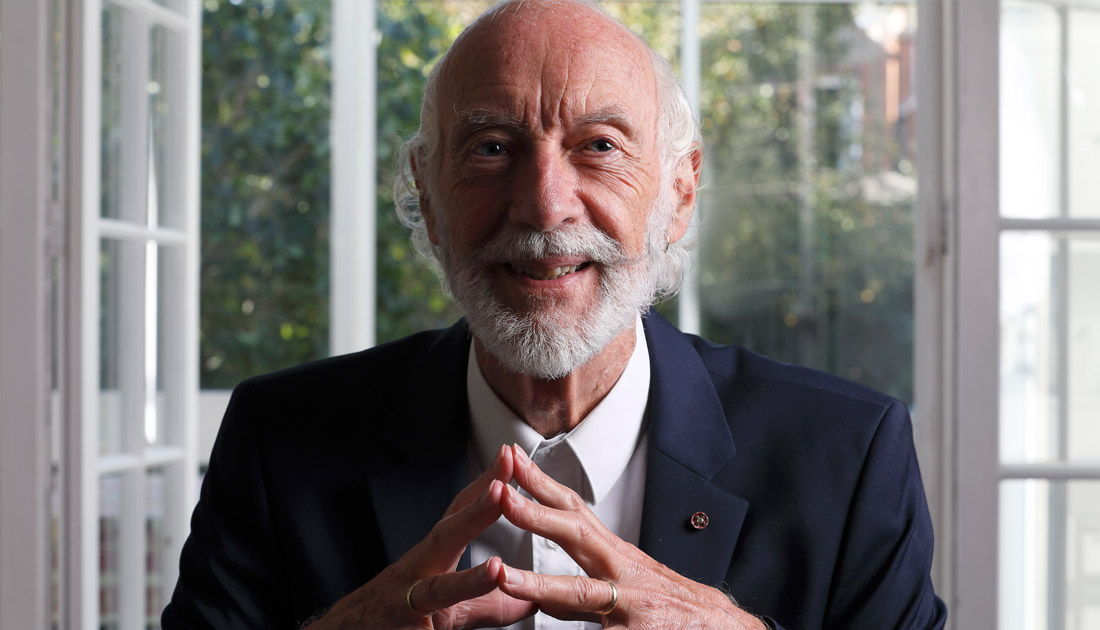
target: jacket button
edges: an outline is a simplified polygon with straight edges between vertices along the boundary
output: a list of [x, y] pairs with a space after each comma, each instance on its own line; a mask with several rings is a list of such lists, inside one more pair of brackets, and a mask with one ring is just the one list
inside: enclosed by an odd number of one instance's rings
[[706, 528], [709, 523], [709, 518], [707, 514], [703, 512], [695, 512], [690, 519], [690, 523], [693, 528], [699, 530]]

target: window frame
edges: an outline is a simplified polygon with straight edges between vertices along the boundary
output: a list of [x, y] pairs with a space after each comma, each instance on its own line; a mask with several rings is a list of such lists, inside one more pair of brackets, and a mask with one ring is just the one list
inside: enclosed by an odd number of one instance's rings
[[[1068, 217], [1068, 160], [1065, 80], [1061, 81], [1062, 122], [1058, 127], [1061, 177], [1057, 216], [1029, 219], [1002, 216], [1000, 205], [1000, 68], [1001, 2], [953, 1], [954, 97], [948, 101], [954, 121], [952, 155], [954, 185], [952, 211], [954, 253], [951, 319], [953, 341], [950, 345], [953, 402], [949, 429], [955, 433], [954, 467], [950, 472], [953, 516], [949, 535], [953, 557], [953, 627], [997, 627], [1000, 610], [1000, 495], [1003, 482], [1010, 480], [1062, 481], [1100, 479], [1100, 465], [1072, 462], [1002, 463], [1000, 452], [1000, 286], [1001, 280], [1000, 247], [1002, 235], [1024, 230], [1054, 236], [1100, 232], [1100, 219]], [[1057, 8], [1062, 30], [1061, 67], [1068, 61], [1065, 38], [1067, 11], [1076, 5], [1073, 0], [1042, 2]], [[1068, 369], [1063, 346], [1062, 369]], [[1054, 619], [1060, 618], [1060, 610], [1053, 610]]]
[[0, 24], [4, 27], [0, 53], [0, 130], [4, 136], [0, 148], [0, 352], [0, 476], [0, 614], [0, 627], [44, 627], [48, 618], [49, 556], [50, 438], [49, 373], [49, 264], [54, 255], [44, 246], [56, 233], [47, 222], [50, 215], [50, 159], [48, 151], [50, 99], [50, 32], [48, 3], [0, 1]]
[[[198, 310], [199, 228], [198, 184], [201, 6], [197, 0], [176, 0], [172, 9], [147, 0], [89, 0], [69, 5], [75, 39], [69, 88], [75, 112], [71, 117], [73, 167], [69, 175], [73, 273], [71, 318], [75, 322], [69, 346], [71, 382], [65, 429], [70, 445], [69, 499], [66, 508], [72, 525], [66, 540], [70, 560], [64, 616], [70, 627], [96, 628], [100, 621], [99, 483], [105, 475], [121, 474], [125, 508], [120, 512], [121, 523], [119, 628], [138, 628], [146, 626], [145, 482], [150, 470], [162, 466], [175, 468], [165, 478], [167, 546], [160, 575], [161, 600], [166, 602], [175, 583], [179, 551], [188, 533], [190, 512], [197, 499]], [[123, 439], [125, 453], [99, 454], [100, 406], [100, 255], [102, 242], [134, 243], [146, 252], [170, 248], [178, 259], [175, 281], [163, 288], [148, 282], [159, 268], [144, 266], [122, 272], [128, 301], [137, 308], [128, 331], [138, 330], [136, 342], [123, 347], [130, 367], [119, 370], [123, 385], [143, 392], [148, 375], [139, 367], [149, 360], [145, 347], [150, 341], [150, 308], [163, 309], [165, 328], [175, 331], [164, 338], [176, 360], [161, 373], [165, 396], [173, 401], [180, 424], [167, 428], [175, 437], [171, 446], [144, 446], [141, 425]], [[149, 212], [147, 168], [152, 169], [145, 83], [148, 79], [150, 27], [167, 27], [180, 38], [177, 57], [169, 59], [165, 78], [175, 84], [169, 92], [170, 107], [179, 113], [179, 127], [171, 130], [169, 142], [179, 149], [167, 178], [178, 180], [180, 224], [168, 228], [135, 216], [127, 220], [101, 217], [100, 187], [101, 115], [101, 32], [104, 9], [116, 7], [123, 12], [123, 89], [132, 88], [125, 103], [123, 163], [127, 172], [139, 174], [122, 180], [122, 200], [139, 214]], [[154, 307], [143, 297], [149, 289], [158, 291]], [[136, 399], [131, 415], [150, 400]]]

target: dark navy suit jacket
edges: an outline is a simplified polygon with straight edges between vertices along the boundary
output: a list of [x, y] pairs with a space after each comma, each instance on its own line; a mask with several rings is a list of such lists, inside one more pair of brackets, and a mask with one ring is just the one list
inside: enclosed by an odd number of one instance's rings
[[[718, 346], [682, 333], [652, 311], [644, 320], [653, 371], [648, 414], [649, 441], [640, 546], [649, 555], [687, 577], [709, 585], [726, 584], [741, 605], [783, 629], [942, 629], [947, 614], [929, 579], [934, 538], [918, 469], [907, 408], [896, 400], [822, 373], [776, 362], [736, 347]], [[461, 322], [450, 329], [423, 333], [356, 354], [333, 358], [245, 381], [236, 389], [221, 427], [181, 559], [179, 583], [163, 618], [164, 628], [292, 628], [363, 584], [424, 537], [468, 479], [466, 373], [469, 331]], [[691, 514], [701, 511], [711, 518], [701, 531], [689, 526]]]

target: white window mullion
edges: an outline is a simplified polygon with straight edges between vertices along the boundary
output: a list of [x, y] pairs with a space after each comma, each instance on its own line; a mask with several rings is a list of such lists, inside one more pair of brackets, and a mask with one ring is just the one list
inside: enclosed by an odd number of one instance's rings
[[[700, 0], [681, 0], [681, 43], [680, 47], [681, 67], [681, 80], [694, 116], [698, 121], [700, 114], [701, 58], [701, 40], [699, 36]], [[693, 334], [701, 334], [701, 311], [699, 293], [700, 265], [700, 254], [697, 253], [695, 263], [688, 266], [677, 302], [678, 327], [685, 332]], [[692, 227], [696, 234], [697, 242], [701, 239], [698, 233], [701, 219], [700, 204], [697, 195], [696, 210], [691, 219]]]
[[72, 173], [79, 181], [78, 211], [69, 214], [76, 215], [74, 240], [80, 243], [75, 255], [79, 260], [77, 277], [79, 296], [76, 317], [79, 332], [73, 336], [74, 358], [78, 362], [76, 383], [79, 387], [79, 394], [66, 427], [78, 458], [73, 468], [77, 475], [69, 485], [77, 492], [69, 507], [75, 511], [71, 574], [69, 591], [72, 595], [69, 617], [75, 627], [94, 628], [99, 626], [99, 561], [98, 522], [99, 502], [98, 441], [100, 424], [99, 349], [100, 235], [96, 227], [100, 212], [101, 84], [103, 4], [98, 0], [88, 0], [84, 3], [74, 3], [73, 25], [81, 34], [80, 51], [81, 69], [76, 74], [79, 87], [70, 91], [81, 114], [75, 135], [79, 133], [81, 158]]
[[199, 303], [200, 249], [200, 184], [202, 5], [196, 0], [188, 0], [182, 11], [187, 23], [187, 30], [182, 33], [181, 58], [174, 58], [169, 70], [180, 77], [180, 89], [174, 91], [176, 101], [172, 103], [179, 113], [178, 160], [171, 165], [177, 169], [179, 188], [172, 191], [180, 199], [182, 218], [181, 226], [188, 238], [182, 249], [179, 275], [181, 296], [178, 308], [172, 307], [168, 325], [177, 327], [172, 336], [179, 361], [174, 364], [180, 373], [169, 372], [165, 375], [178, 389], [175, 399], [178, 406], [180, 426], [176, 430], [177, 445], [183, 450], [183, 460], [169, 479], [169, 487], [178, 492], [176, 502], [170, 502], [168, 533], [170, 537], [169, 558], [164, 574], [166, 594], [170, 595], [176, 582], [179, 552], [189, 532], [190, 512], [198, 500], [199, 346], [200, 309]]
[[1063, 217], [1036, 219], [1002, 218], [1000, 222], [1001, 229], [1007, 231], [1030, 231], [1028, 230], [1055, 232], [1100, 232], [1100, 219], [1089, 218]]
[[956, 255], [954, 304], [955, 326], [953, 417], [957, 436], [954, 478], [956, 482], [955, 511], [957, 526], [953, 540], [955, 598], [949, 603], [954, 628], [991, 628], [997, 610], [998, 498], [999, 318], [999, 215], [999, 138], [999, 3], [958, 0], [952, 3], [954, 22], [954, 155], [956, 172], [954, 198], [956, 228], [952, 248]]
[[949, 290], [946, 269], [948, 256], [947, 237], [948, 183], [950, 179], [949, 156], [944, 147], [950, 146], [947, 134], [949, 114], [943, 105], [950, 86], [946, 84], [948, 53], [945, 49], [947, 11], [940, 0], [918, 0], [917, 61], [917, 92], [920, 103], [917, 130], [918, 187], [914, 231], [914, 398], [913, 421], [918, 457], [934, 529], [938, 534], [932, 571], [933, 581], [938, 593], [949, 600], [952, 587], [951, 546], [946, 534], [952, 530], [950, 492], [951, 432], [945, 420], [952, 363], [945, 358], [948, 329], [944, 321]]
[[330, 245], [331, 256], [330, 325], [330, 353], [337, 354], [356, 351], [373, 345], [375, 337], [376, 209], [375, 179], [376, 159], [375, 79], [376, 71], [375, 3], [358, 0], [333, 0], [332, 12], [333, 20], [332, 116], [330, 126], [332, 191]]
[[[149, 267], [156, 262], [149, 257], [150, 242], [121, 242], [118, 275], [120, 296], [119, 353], [119, 389], [122, 399], [121, 411], [123, 452], [139, 456], [145, 449], [146, 379], [149, 333], [155, 334], [155, 330], [148, 330], [149, 300], [156, 300], [156, 295], [146, 293], [151, 289], [150, 274], [155, 278], [156, 270]], [[120, 187], [122, 221], [150, 228], [148, 145], [149, 141], [149, 119], [147, 86], [149, 79], [149, 26], [145, 16], [134, 11], [123, 11], [122, 16], [122, 133]], [[144, 625], [145, 574], [144, 495], [144, 468], [121, 473], [118, 542], [118, 620], [120, 630], [140, 630]]]
[[187, 232], [176, 229], [136, 225], [130, 222], [107, 218], [98, 218], [98, 229], [101, 236], [117, 240], [132, 241], [142, 243], [150, 241], [163, 245], [184, 245], [190, 236]]

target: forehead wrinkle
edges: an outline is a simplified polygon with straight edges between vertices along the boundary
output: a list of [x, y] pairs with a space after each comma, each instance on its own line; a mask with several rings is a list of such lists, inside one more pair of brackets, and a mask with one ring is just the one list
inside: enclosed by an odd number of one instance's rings
[[576, 122], [582, 124], [610, 124], [617, 127], [634, 129], [634, 119], [630, 115], [627, 109], [617, 104], [613, 104], [597, 109], [596, 111], [583, 114], [575, 117]]

